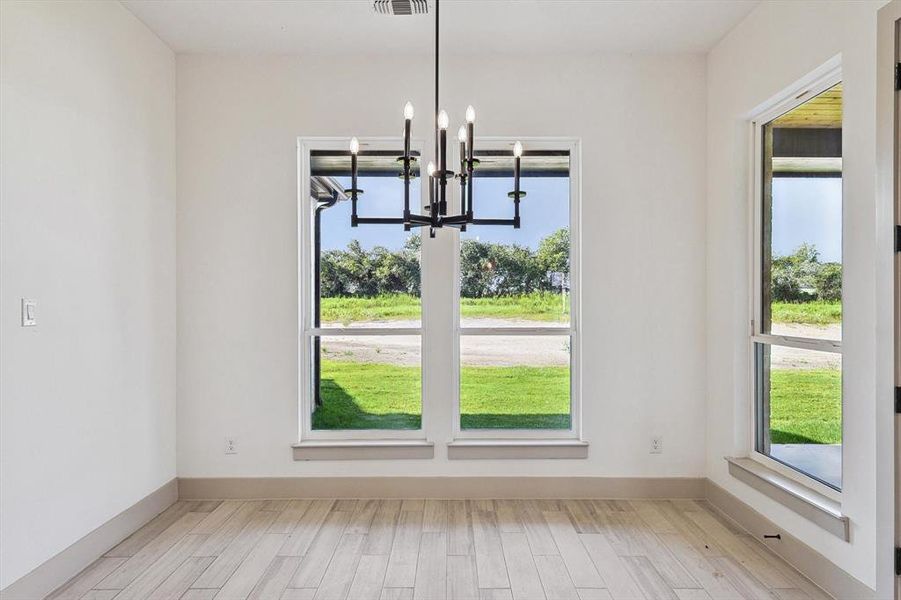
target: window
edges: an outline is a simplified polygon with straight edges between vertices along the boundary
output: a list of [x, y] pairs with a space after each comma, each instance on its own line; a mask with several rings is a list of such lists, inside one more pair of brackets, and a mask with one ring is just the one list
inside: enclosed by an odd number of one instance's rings
[[[458, 258], [459, 324], [459, 400], [455, 417], [456, 437], [578, 437], [577, 366], [577, 257], [574, 244], [577, 221], [575, 191], [578, 187], [572, 167], [575, 145], [536, 139], [527, 145], [522, 161], [522, 187], [527, 193], [521, 204], [522, 227], [479, 225], [460, 233]], [[513, 204], [506, 194], [512, 189], [511, 140], [476, 148], [479, 165], [473, 182], [476, 218], [510, 218]]]
[[754, 287], [752, 347], [755, 399], [754, 455], [803, 474], [837, 491], [842, 486], [842, 86], [834, 72], [791, 101], [774, 109], [755, 122], [755, 152], [758, 163], [755, 218]]
[[[523, 141], [522, 180], [521, 229], [480, 223], [462, 231], [447, 227], [432, 241], [426, 228], [407, 231], [398, 223], [350, 225], [350, 159], [347, 139], [310, 138], [300, 141], [299, 276], [300, 317], [299, 448], [304, 459], [312, 447], [395, 448], [423, 457], [415, 447], [432, 444], [432, 438], [461, 441], [460, 453], [491, 454], [475, 447], [489, 438], [508, 438], [506, 443], [519, 444], [526, 438], [540, 438], [531, 456], [587, 457], [584, 441], [579, 440], [578, 235], [578, 147], [575, 141], [542, 138]], [[367, 140], [362, 143], [359, 158], [359, 217], [401, 217], [404, 191], [397, 158], [403, 152], [394, 141]], [[473, 181], [477, 219], [512, 218], [512, 141], [479, 139], [476, 149], [477, 165]], [[416, 163], [411, 208], [424, 205], [423, 183]], [[459, 184], [449, 190], [450, 213], [456, 213], [460, 200]]]
[[[309, 179], [302, 188], [308, 196], [302, 218], [307, 219], [302, 257], [309, 260], [301, 265], [302, 320], [302, 438], [346, 438], [385, 437], [385, 432], [392, 431], [391, 437], [421, 436], [422, 414], [420, 231], [405, 231], [401, 225], [369, 225], [353, 228], [350, 224], [350, 202], [343, 190], [350, 188], [350, 162], [346, 143], [323, 142], [302, 153]], [[358, 203], [361, 216], [399, 216], [403, 207], [403, 187], [396, 160], [403, 150], [369, 143], [360, 156], [358, 187], [365, 190]]]

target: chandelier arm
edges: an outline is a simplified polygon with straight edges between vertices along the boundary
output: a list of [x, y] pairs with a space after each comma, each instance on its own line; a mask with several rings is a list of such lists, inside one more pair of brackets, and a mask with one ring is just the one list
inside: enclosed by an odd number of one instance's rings
[[440, 49], [439, 40], [440, 33], [439, 26], [439, 6], [440, 0], [435, 0], [435, 83], [434, 106], [435, 106], [433, 123], [435, 138], [435, 153], [434, 158], [437, 162], [439, 153], [438, 126], [439, 102], [439, 67], [440, 69], [439, 56]]

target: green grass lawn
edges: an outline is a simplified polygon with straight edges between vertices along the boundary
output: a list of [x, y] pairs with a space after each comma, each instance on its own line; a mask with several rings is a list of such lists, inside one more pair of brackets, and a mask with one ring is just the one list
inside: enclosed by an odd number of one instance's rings
[[[418, 429], [421, 423], [420, 370], [415, 367], [345, 361], [322, 360], [321, 388], [322, 405], [313, 414], [313, 429]], [[462, 371], [461, 408], [462, 428], [569, 428], [569, 369], [565, 367], [464, 367]]]
[[[321, 320], [325, 322], [351, 323], [365, 321], [416, 319], [421, 315], [420, 298], [405, 294], [388, 294], [369, 298], [353, 297], [337, 297], [323, 298], [321, 304]], [[540, 292], [530, 294], [510, 297], [488, 298], [463, 298], [461, 304], [461, 316], [473, 318], [510, 318], [541, 321], [561, 321], [568, 318], [569, 305], [567, 300], [564, 311], [564, 302], [559, 294]]]
[[[538, 292], [526, 295], [492, 298], [462, 298], [461, 311], [463, 317], [476, 318], [504, 318], [556, 322], [568, 319], [568, 301], [565, 305], [559, 293]], [[322, 299], [321, 310], [321, 321], [347, 323], [370, 321], [416, 319], [421, 315], [420, 298], [407, 294], [389, 294], [369, 298], [353, 297], [331, 297]], [[841, 321], [842, 306], [840, 302], [825, 302], [816, 301], [804, 303], [787, 303], [777, 302], [772, 304], [772, 317], [774, 322], [822, 325], [834, 324]]]
[[774, 369], [771, 374], [770, 410], [771, 443], [820, 443], [824, 444], [841, 443], [841, 371], [833, 369], [798, 370]]
[[803, 303], [795, 303], [773, 302], [772, 307], [772, 321], [779, 323], [790, 323], [820, 325], [826, 325], [840, 323], [842, 314], [842, 302], [832, 302], [814, 301]]
[[[313, 429], [419, 429], [421, 421], [420, 369], [412, 367], [330, 360], [322, 360], [321, 406], [313, 415]], [[461, 397], [462, 428], [569, 428], [569, 370], [565, 367], [463, 367]], [[838, 370], [774, 370], [771, 375], [771, 443], [841, 443], [841, 376]]]

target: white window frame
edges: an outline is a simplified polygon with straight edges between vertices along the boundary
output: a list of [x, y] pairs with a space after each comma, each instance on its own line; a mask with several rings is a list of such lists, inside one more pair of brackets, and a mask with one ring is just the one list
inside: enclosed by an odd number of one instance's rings
[[[300, 441], [341, 440], [425, 440], [430, 415], [424, 398], [428, 376], [425, 366], [424, 338], [422, 324], [426, 319], [426, 302], [421, 302], [421, 327], [407, 328], [385, 327], [374, 328], [332, 327], [313, 328], [312, 323], [312, 254], [309, 250], [313, 242], [312, 209], [310, 193], [310, 154], [312, 150], [347, 150], [350, 138], [340, 137], [306, 137], [298, 139], [298, 229], [299, 233], [298, 256], [299, 292], [298, 379], [299, 391], [298, 414], [298, 427]], [[324, 337], [336, 337], [341, 335], [370, 336], [419, 336], [421, 380], [420, 396], [422, 415], [419, 429], [370, 429], [312, 430], [312, 402], [311, 389], [312, 339], [317, 336]], [[401, 153], [401, 143], [398, 138], [380, 137], [359, 138], [361, 148], [371, 150], [397, 150]], [[420, 186], [418, 196], [411, 187], [411, 209], [421, 205], [422, 191], [422, 178], [417, 178]], [[413, 140], [410, 147], [421, 152], [424, 146], [423, 140]], [[421, 286], [421, 296], [425, 295], [424, 286]]]
[[[837, 57], [757, 109], [750, 118], [752, 162], [750, 188], [751, 193], [749, 221], [750, 225], [749, 270], [751, 297], [749, 304], [749, 380], [750, 400], [748, 457], [759, 463], [834, 500], [841, 500], [841, 492], [809, 475], [759, 452], [756, 447], [758, 423], [757, 414], [758, 391], [757, 386], [756, 344], [784, 346], [842, 355], [842, 341], [767, 334], [762, 332], [762, 261], [763, 257], [762, 222], [763, 195], [762, 178], [762, 134], [764, 125], [842, 81], [841, 62]], [[844, 377], [842, 377], [842, 412], [844, 415]], [[842, 463], [844, 471], [844, 443], [842, 449]], [[842, 419], [843, 437], [844, 442], [844, 419]]]
[[[454, 380], [456, 384], [453, 396], [453, 435], [455, 440], [501, 440], [518, 439], [555, 440], [582, 440], [581, 415], [581, 341], [580, 334], [581, 244], [580, 228], [581, 214], [581, 168], [580, 139], [555, 137], [479, 137], [478, 150], [511, 150], [515, 139], [520, 140], [527, 149], [554, 150], [568, 150], [570, 154], [570, 221], [570, 326], [476, 328], [462, 327], [460, 311], [460, 235], [455, 231], [453, 251], [454, 255]], [[570, 338], [571, 357], [570, 368], [570, 410], [571, 420], [569, 429], [465, 429], [461, 428], [460, 393], [461, 369], [460, 342], [463, 335], [522, 336], [549, 335]], [[458, 207], [460, 198], [455, 198]], [[460, 160], [457, 156], [454, 165]]]

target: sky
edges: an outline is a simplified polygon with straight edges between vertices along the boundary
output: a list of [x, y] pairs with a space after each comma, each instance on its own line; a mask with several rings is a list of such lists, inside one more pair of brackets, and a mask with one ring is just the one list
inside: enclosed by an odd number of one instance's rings
[[[812, 243], [818, 248], [821, 262], [841, 262], [841, 178], [774, 178], [773, 183], [773, 255], [778, 256], [790, 254], [803, 243]], [[461, 235], [461, 239], [479, 239], [486, 242], [515, 243], [535, 249], [543, 238], [560, 228], [568, 225], [569, 217], [568, 202], [569, 178], [523, 178], [521, 188], [528, 193], [521, 203], [522, 228], [518, 230], [504, 226], [475, 226]], [[343, 202], [323, 212], [322, 249], [344, 249], [352, 239], [357, 239], [367, 249], [380, 245], [392, 249], [399, 249], [409, 235], [400, 225], [362, 225], [356, 228], [350, 228], [350, 202]], [[401, 216], [403, 204], [403, 184], [399, 178], [371, 177], [360, 179], [359, 186], [365, 190], [359, 201], [359, 215], [364, 216]], [[474, 182], [477, 218], [510, 218], [513, 213], [512, 201], [506, 195], [512, 188], [512, 180], [505, 178], [477, 178]], [[341, 183], [349, 188], [348, 180]], [[417, 203], [411, 205], [415, 211]]]
[[778, 177], [773, 179], [773, 221], [772, 234], [773, 256], [789, 255], [803, 243], [814, 244], [819, 251], [819, 261], [824, 262], [841, 262], [842, 179], [838, 178], [790, 178]]
[[[569, 225], [569, 178], [522, 178], [520, 188], [528, 194], [520, 203], [521, 229], [515, 230], [509, 226], [474, 226], [461, 235], [461, 239], [479, 239], [486, 242], [514, 243], [536, 249], [541, 240], [558, 229]], [[356, 228], [350, 226], [350, 202], [342, 202], [324, 211], [322, 221], [322, 250], [344, 249], [352, 239], [356, 239], [367, 249], [380, 245], [390, 249], [399, 249], [411, 232], [404, 232], [402, 225], [361, 225]], [[366, 192], [358, 199], [358, 215], [363, 216], [401, 216], [403, 208], [403, 182], [400, 178], [370, 177], [359, 179], [358, 184]], [[513, 218], [513, 201], [506, 196], [513, 186], [512, 178], [477, 178], [474, 182], [475, 213], [477, 218]], [[414, 188], [418, 190], [419, 180], [411, 186], [411, 211], [425, 213], [412, 199]], [[350, 187], [349, 179], [338, 178], [342, 185]]]

